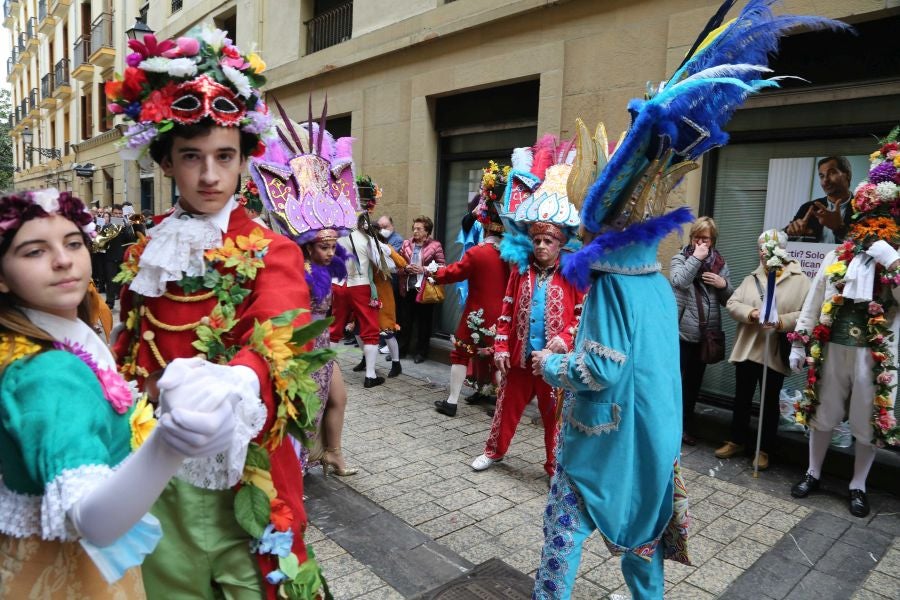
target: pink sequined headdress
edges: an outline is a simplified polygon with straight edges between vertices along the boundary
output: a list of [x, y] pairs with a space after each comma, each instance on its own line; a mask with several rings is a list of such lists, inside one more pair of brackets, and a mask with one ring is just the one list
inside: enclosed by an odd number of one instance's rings
[[250, 173], [259, 191], [259, 196], [267, 210], [274, 215], [285, 234], [302, 244], [324, 237], [332, 238], [338, 235], [347, 235], [356, 225], [356, 214], [359, 209], [357, 191], [354, 180], [352, 156], [352, 137], [343, 137], [335, 140], [325, 128], [326, 106], [318, 123], [313, 123], [310, 98], [309, 119], [304, 127], [295, 127], [279, 103], [275, 101], [284, 123], [284, 129], [278, 128], [278, 140], [268, 144], [264, 156], [249, 160]]

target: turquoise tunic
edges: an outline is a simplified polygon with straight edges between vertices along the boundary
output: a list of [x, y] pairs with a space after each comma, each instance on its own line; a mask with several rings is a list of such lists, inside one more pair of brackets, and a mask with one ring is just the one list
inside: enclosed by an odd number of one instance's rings
[[657, 563], [656, 550], [662, 540], [666, 556], [686, 562], [687, 498], [676, 467], [680, 452], [681, 412], [678, 330], [674, 296], [669, 282], [659, 271], [655, 244], [648, 246], [630, 245], [605, 256], [602, 264], [592, 264], [593, 283], [586, 298], [573, 353], [548, 355], [543, 364], [544, 376], [550, 385], [568, 389], [556, 459], [558, 464], [545, 517], [545, 547], [535, 595], [539, 597], [567, 598], [576, 574], [581, 542], [594, 527], [599, 530], [613, 555], [626, 554], [623, 570], [635, 597], [662, 597], [662, 563], [652, 567], [653, 576], [641, 592], [631, 584], [642, 577], [629, 577], [629, 569], [639, 571], [642, 563]]

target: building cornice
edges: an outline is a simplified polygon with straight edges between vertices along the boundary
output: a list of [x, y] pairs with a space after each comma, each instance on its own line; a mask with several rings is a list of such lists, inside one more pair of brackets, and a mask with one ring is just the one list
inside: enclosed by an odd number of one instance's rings
[[77, 152], [80, 152], [101, 146], [114, 141], [122, 137], [122, 132], [117, 126], [107, 131], [97, 135], [89, 139], [76, 144], [72, 144], [72, 148]]

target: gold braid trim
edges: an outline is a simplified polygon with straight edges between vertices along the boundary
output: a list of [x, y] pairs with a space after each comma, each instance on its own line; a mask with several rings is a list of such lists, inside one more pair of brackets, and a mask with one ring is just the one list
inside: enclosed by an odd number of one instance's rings
[[142, 316], [146, 316], [147, 320], [154, 326], [160, 329], [171, 332], [180, 332], [189, 331], [197, 328], [202, 322], [198, 321], [181, 325], [173, 325], [167, 324], [157, 319], [145, 304], [141, 309]]
[[166, 298], [177, 302], [186, 303], [201, 302], [209, 299], [215, 296], [215, 290], [210, 290], [210, 291], [202, 294], [190, 296], [182, 296], [173, 294], [166, 292], [162, 295]]

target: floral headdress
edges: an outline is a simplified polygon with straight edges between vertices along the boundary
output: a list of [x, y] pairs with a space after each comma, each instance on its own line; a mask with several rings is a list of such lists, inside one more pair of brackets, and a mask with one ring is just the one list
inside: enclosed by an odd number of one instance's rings
[[96, 237], [96, 226], [92, 216], [82, 201], [68, 192], [60, 192], [54, 188], [37, 191], [11, 194], [0, 196], [0, 241], [9, 233], [17, 231], [24, 222], [37, 218], [47, 217], [52, 214], [58, 214], [75, 223], [85, 235], [91, 238]]
[[887, 241], [896, 247], [900, 242], [900, 231], [896, 222], [900, 216], [900, 145], [897, 140], [900, 136], [900, 126], [898, 126], [882, 142], [881, 147], [870, 155], [870, 168], [867, 180], [857, 185], [852, 202], [854, 213], [852, 219], [854, 223], [850, 226], [849, 236], [858, 243], [866, 246], [879, 239]]
[[263, 213], [263, 204], [260, 198], [258, 187], [251, 177], [246, 179], [241, 187], [237, 200], [240, 205], [257, 213]]
[[479, 194], [479, 201], [473, 212], [477, 221], [481, 223], [486, 231], [497, 234], [505, 231], [499, 212], [499, 208], [505, 193], [511, 168], [510, 166], [501, 166], [490, 160], [488, 166], [484, 168]]
[[792, 259], [785, 249], [787, 241], [787, 235], [782, 231], [774, 229], [768, 229], [760, 236], [759, 245], [760, 249], [763, 254], [764, 263], [767, 270], [773, 270], [778, 272]]
[[372, 211], [377, 204], [378, 200], [382, 197], [382, 189], [374, 182], [370, 176], [366, 175], [357, 177], [355, 181], [357, 188], [361, 206], [364, 211]]
[[146, 158], [149, 146], [158, 136], [172, 129], [175, 124], [191, 125], [208, 117], [219, 126], [236, 127], [261, 139], [272, 135], [272, 120], [257, 90], [266, 80], [261, 76], [266, 64], [254, 53], [243, 55], [227, 36], [226, 32], [207, 25], [175, 40], [159, 41], [150, 33], [142, 41], [128, 40], [129, 47], [133, 52], [127, 56], [124, 75], [106, 83], [107, 109], [114, 114], [121, 114], [132, 123], [125, 132], [121, 155], [127, 160], [141, 160]]

